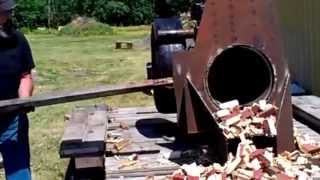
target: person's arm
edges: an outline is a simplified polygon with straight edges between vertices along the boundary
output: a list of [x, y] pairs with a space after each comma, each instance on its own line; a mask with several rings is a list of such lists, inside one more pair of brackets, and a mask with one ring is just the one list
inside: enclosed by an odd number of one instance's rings
[[32, 96], [33, 90], [33, 85], [32, 69], [36, 68], [35, 67], [32, 55], [31, 49], [27, 40], [23, 34], [19, 32], [18, 33], [19, 38], [20, 36], [21, 42], [21, 50], [22, 48], [21, 55], [22, 59], [21, 60], [21, 68], [20, 85], [18, 91], [19, 98], [24, 98]]
[[24, 98], [32, 96], [34, 85], [33, 87], [33, 82], [32, 73], [30, 72], [25, 72], [27, 73], [23, 73], [20, 80], [20, 84], [18, 94], [19, 94], [19, 98]]

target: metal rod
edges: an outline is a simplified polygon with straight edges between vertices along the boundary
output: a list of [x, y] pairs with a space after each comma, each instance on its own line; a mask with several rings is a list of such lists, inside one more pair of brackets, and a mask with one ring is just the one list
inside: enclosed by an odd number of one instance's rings
[[158, 31], [158, 36], [162, 38], [192, 38], [196, 35], [195, 34], [194, 30], [162, 30]]

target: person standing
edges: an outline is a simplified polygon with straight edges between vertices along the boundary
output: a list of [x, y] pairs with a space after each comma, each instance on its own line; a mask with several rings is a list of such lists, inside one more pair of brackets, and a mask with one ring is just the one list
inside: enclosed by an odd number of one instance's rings
[[[33, 83], [31, 71], [35, 67], [30, 47], [28, 42], [24, 35], [15, 28], [12, 22], [12, 15], [15, 5], [14, 0], [0, 0], [0, 100], [4, 100], [16, 98], [22, 98], [31, 97], [33, 90]], [[0, 114], [0, 151], [3, 157], [3, 161], [6, 177], [7, 180], [27, 180], [31, 179], [30, 160], [28, 129], [28, 120], [26, 112], [17, 110], [7, 113]]]

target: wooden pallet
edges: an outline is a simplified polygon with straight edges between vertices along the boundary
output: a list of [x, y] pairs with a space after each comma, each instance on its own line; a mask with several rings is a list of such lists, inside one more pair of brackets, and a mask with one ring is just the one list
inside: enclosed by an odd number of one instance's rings
[[[176, 123], [176, 114], [164, 114], [158, 113], [154, 107], [134, 107], [132, 108], [123, 108], [108, 110], [107, 117], [108, 125], [106, 129], [106, 134], [121, 135], [121, 137], [129, 141], [128, 145], [119, 151], [115, 150], [113, 144], [106, 143], [105, 150], [104, 165], [100, 159], [102, 156], [98, 155], [89, 157], [75, 157], [75, 166], [79, 169], [83, 169], [95, 167], [103, 167], [105, 171], [106, 179], [145, 179], [146, 176], [154, 176], [158, 179], [162, 179], [167, 175], [171, 174], [175, 170], [182, 164], [205, 160], [201, 153], [206, 146], [202, 144], [197, 144], [188, 140], [179, 138], [179, 130]], [[320, 140], [320, 135], [305, 125], [295, 120], [294, 125], [300, 133], [306, 134], [318, 141]], [[138, 154], [138, 160], [134, 165], [123, 167], [127, 159], [133, 154]]]

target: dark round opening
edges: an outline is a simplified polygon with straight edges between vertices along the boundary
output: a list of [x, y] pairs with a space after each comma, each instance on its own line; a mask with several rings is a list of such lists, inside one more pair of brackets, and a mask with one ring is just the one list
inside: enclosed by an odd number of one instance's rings
[[251, 47], [247, 46], [242, 46], [234, 46], [225, 50], [215, 58], [213, 62], [209, 68], [208, 77], [208, 87], [212, 97], [216, 100], [220, 102], [224, 102], [236, 99], [242, 104], [246, 104], [251, 102], [259, 98], [267, 93], [272, 88], [273, 80], [273, 73], [272, 68], [266, 56], [261, 52]]

